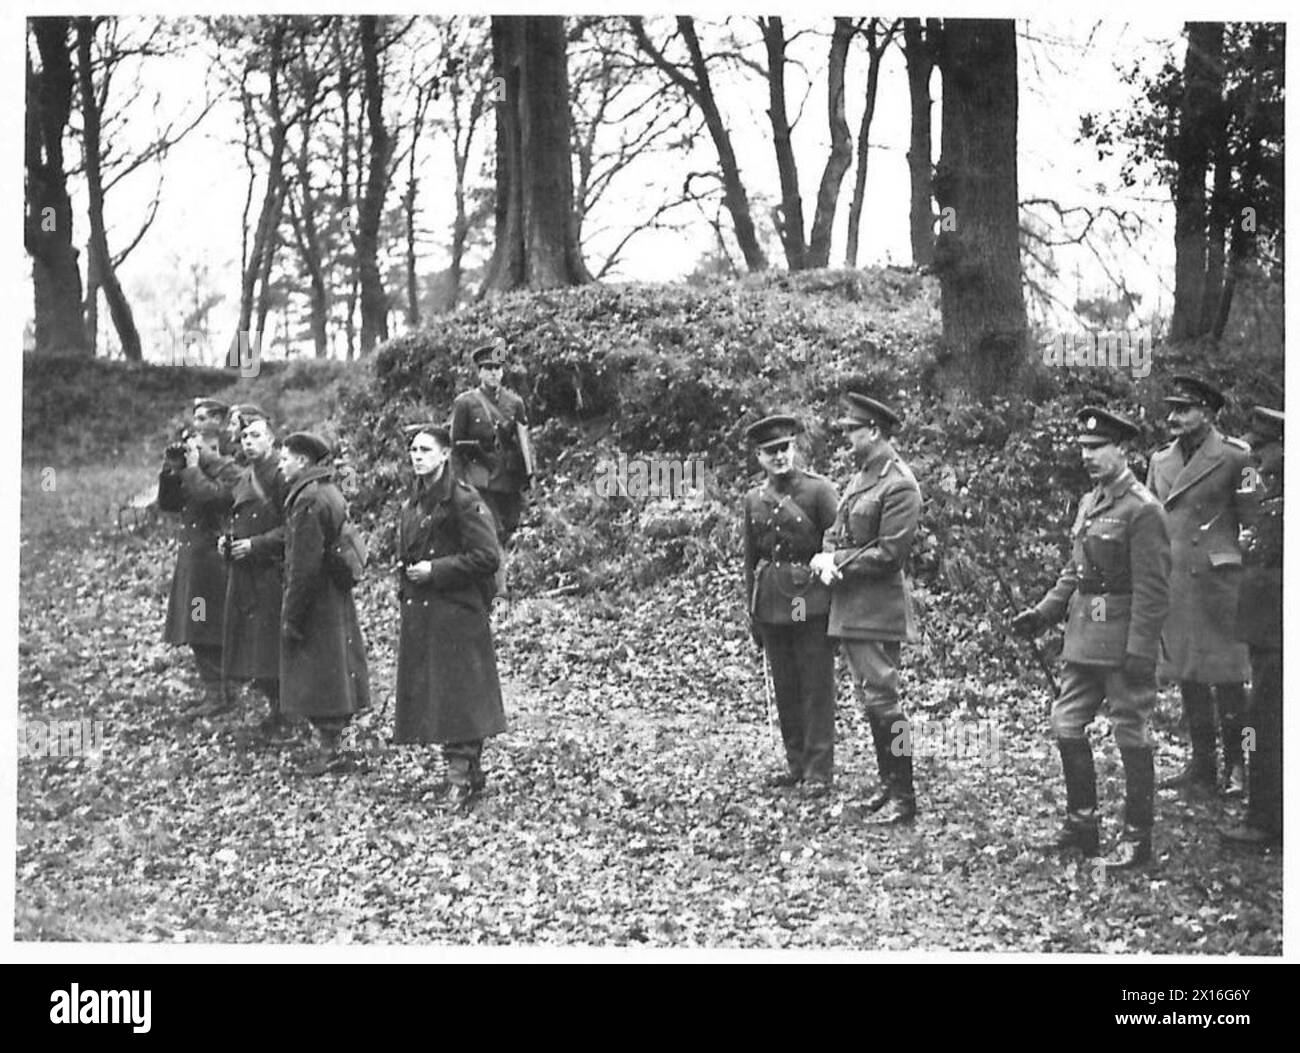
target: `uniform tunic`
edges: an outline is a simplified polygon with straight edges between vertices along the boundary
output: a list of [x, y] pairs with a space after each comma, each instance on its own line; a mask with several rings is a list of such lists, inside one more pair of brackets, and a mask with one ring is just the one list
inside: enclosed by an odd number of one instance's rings
[[177, 472], [166, 467], [160, 474], [157, 503], [161, 510], [180, 513], [180, 544], [170, 592], [164, 641], [171, 644], [187, 644], [216, 649], [221, 647], [223, 635], [223, 615], [227, 578], [227, 565], [218, 551], [217, 543], [239, 468], [232, 459], [205, 450], [198, 466], [185, 468]]
[[828, 633], [840, 639], [853, 676], [855, 689], [871, 720], [889, 728], [902, 716], [897, 683], [901, 641], [916, 639], [917, 629], [904, 569], [919, 522], [922, 498], [915, 476], [887, 442], [856, 472], [839, 504], [835, 525], [825, 538], [824, 551], [832, 552], [843, 577], [833, 583]]
[[504, 544], [517, 528], [522, 504], [522, 492], [529, 482], [517, 439], [517, 424], [528, 424], [523, 400], [514, 392], [501, 385], [492, 397], [480, 387], [462, 393], [455, 399], [450, 430], [454, 451], [454, 463], [461, 478], [478, 490], [496, 517], [498, 538]]
[[345, 718], [369, 706], [369, 683], [365, 649], [351, 591], [337, 584], [325, 563], [325, 550], [335, 542], [346, 514], [345, 499], [332, 481], [333, 473], [329, 467], [313, 466], [303, 471], [289, 486], [285, 504], [285, 552], [280, 664], [281, 708], [285, 714], [316, 718]]
[[1160, 673], [1164, 678], [1207, 684], [1219, 683], [1238, 684], [1249, 678], [1247, 647], [1236, 639], [1235, 625], [1243, 562], [1239, 539], [1240, 527], [1252, 525], [1257, 515], [1257, 493], [1245, 488], [1251, 470], [1248, 446], [1211, 429], [1187, 461], [1177, 440], [1152, 454], [1146, 485], [1165, 506], [1172, 551], [1169, 615], [1164, 625]]
[[432, 567], [430, 580], [418, 585], [399, 572], [401, 620], [397, 675], [395, 741], [401, 743], [471, 743], [507, 730], [489, 621], [492, 584], [500, 556], [491, 514], [478, 493], [446, 468], [435, 481], [418, 489], [403, 505], [399, 515], [399, 552], [403, 567], [428, 560]]
[[1122, 748], [1151, 746], [1146, 722], [1156, 698], [1155, 680], [1133, 683], [1121, 672], [1126, 653], [1154, 661], [1158, 654], [1161, 628], [1169, 607], [1170, 545], [1165, 515], [1158, 500], [1125, 467], [1112, 483], [1097, 486], [1082, 499], [1071, 533], [1072, 556], [1054, 586], [1035, 608], [1046, 623], [1067, 616], [1063, 657], [1067, 665], [1061, 691], [1052, 711], [1053, 730], [1058, 738], [1083, 738], [1103, 699], [1108, 700], [1117, 742]]
[[281, 606], [283, 586], [282, 571], [284, 552], [283, 501], [287, 487], [272, 457], [247, 466], [232, 490], [230, 532], [233, 539], [249, 539], [251, 548], [246, 558], [230, 562], [225, 611], [225, 634], [223, 650], [223, 675], [235, 679], [279, 679]]
[[810, 570], [809, 560], [822, 550], [824, 532], [834, 523], [838, 497], [832, 484], [818, 475], [795, 468], [786, 478], [770, 479], [747, 492], [744, 507], [745, 562], [744, 575], [751, 619], [760, 634], [768, 656], [788, 766], [792, 774], [801, 779], [828, 781], [832, 778], [834, 735], [834, 644], [826, 635], [830, 594]]

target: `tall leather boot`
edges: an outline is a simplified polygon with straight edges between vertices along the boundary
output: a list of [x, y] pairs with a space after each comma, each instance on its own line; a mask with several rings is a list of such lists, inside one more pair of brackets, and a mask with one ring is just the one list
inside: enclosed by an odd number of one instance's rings
[[871, 728], [879, 780], [877, 789], [867, 800], [864, 806], [868, 812], [878, 812], [889, 800], [891, 796], [890, 774], [892, 770], [892, 759], [891, 747], [894, 737], [889, 730], [893, 720], [881, 720], [871, 715], [869, 722]]
[[877, 812], [872, 821], [873, 825], [906, 825], [912, 822], [916, 813], [915, 794], [913, 780], [913, 759], [910, 747], [897, 754], [891, 747], [894, 739], [899, 739], [910, 746], [911, 740], [910, 725], [905, 718], [901, 718], [902, 728], [899, 718], [893, 718], [883, 730], [893, 738], [886, 739], [885, 754], [888, 766], [887, 770], [888, 800]]
[[1154, 765], [1153, 752], [1150, 747], [1123, 747], [1121, 753], [1125, 776], [1125, 825], [1121, 840], [1106, 861], [1106, 866], [1113, 869], [1129, 869], [1147, 864], [1151, 857], [1151, 839], [1154, 816]]
[[1065, 819], [1052, 847], [1058, 851], [1077, 850], [1087, 857], [1099, 855], [1099, 829], [1096, 811], [1097, 805], [1095, 769], [1091, 746], [1086, 738], [1059, 738], [1057, 742], [1066, 787], [1067, 811]]
[[1186, 681], [1181, 686], [1183, 704], [1193, 755], [1179, 774], [1162, 782], [1160, 788], [1175, 788], [1191, 793], [1214, 793], [1217, 783], [1217, 767], [1216, 763], [1217, 739], [1213, 699], [1208, 685]]

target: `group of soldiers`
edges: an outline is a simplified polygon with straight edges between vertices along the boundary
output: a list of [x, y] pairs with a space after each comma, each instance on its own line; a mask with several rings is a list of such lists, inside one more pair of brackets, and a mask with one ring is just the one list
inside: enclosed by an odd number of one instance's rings
[[[1219, 790], [1218, 735], [1222, 735], [1224, 792], [1239, 793], [1249, 770], [1248, 808], [1244, 822], [1220, 828], [1225, 843], [1267, 846], [1281, 841], [1281, 670], [1282, 412], [1255, 406], [1247, 441], [1224, 436], [1214, 424], [1226, 397], [1204, 379], [1178, 374], [1166, 399], [1174, 440], [1154, 452], [1144, 486], [1127, 465], [1125, 447], [1141, 433], [1135, 424], [1105, 407], [1086, 407], [1077, 416], [1077, 443], [1093, 488], [1082, 497], [1071, 533], [1072, 554], [1055, 585], [1038, 604], [1013, 616], [1011, 630], [1030, 637], [1065, 618], [1065, 676], [1050, 716], [1066, 783], [1066, 816], [1050, 848], [1101, 855], [1096, 780], [1087, 728], [1105, 704], [1125, 771], [1124, 825], [1106, 865], [1124, 870], [1150, 861], [1156, 787], [1150, 718], [1157, 700], [1157, 677], [1179, 684], [1193, 751], [1185, 771], [1161, 784], [1195, 796]], [[793, 415], [766, 416], [747, 431], [766, 478], [744, 498], [745, 579], [751, 630], [763, 652], [782, 732], [786, 764], [769, 782], [823, 796], [832, 784], [835, 729], [834, 651], [842, 648], [872, 732], [880, 786], [864, 805], [878, 825], [906, 825], [917, 815], [909, 722], [899, 702], [898, 669], [901, 643], [917, 638], [905, 564], [920, 521], [922, 498], [916, 478], [890, 442], [902, 420], [889, 405], [863, 394], [848, 393], [838, 427], [851, 445], [855, 469], [841, 499], [829, 481], [796, 465], [795, 442], [803, 427]]]
[[[294, 739], [302, 718], [316, 731], [300, 769], [313, 776], [346, 768], [339, 741], [349, 720], [371, 704], [365, 645], [352, 594], [365, 562], [332, 466], [332, 447], [316, 433], [297, 431], [278, 441], [269, 416], [256, 404], [229, 406], [212, 397], [194, 400], [191, 425], [165, 451], [158, 489], [158, 508], [180, 514], [180, 546], [169, 597], [165, 642], [190, 645], [203, 691], [196, 715], [217, 716], [235, 707], [237, 687], [250, 682], [266, 699], [267, 712], [258, 729], [270, 743]], [[503, 578], [502, 551], [518, 523], [522, 492], [531, 473], [523, 401], [500, 384], [504, 362], [497, 344], [473, 352], [481, 384], [457, 397], [450, 428], [428, 423], [408, 429], [416, 491], [400, 513], [404, 655], [399, 653], [398, 741], [441, 743], [449, 771], [448, 797], [461, 804], [483, 787], [476, 759], [482, 742], [465, 732], [482, 724], [487, 735], [504, 730], [504, 718], [477, 723], [458, 719], [477, 702], [471, 689], [450, 697], [438, 685], [455, 681], [456, 662], [475, 661], [478, 690], [501, 708], [488, 622], [489, 605]], [[407, 623], [413, 603], [436, 619], [420, 621], [427, 639], [408, 639]], [[432, 680], [420, 670], [432, 653], [453, 656]], [[465, 650], [464, 626], [472, 623], [479, 649]], [[437, 609], [452, 604], [448, 625], [437, 621]], [[438, 644], [461, 633], [460, 647]]]

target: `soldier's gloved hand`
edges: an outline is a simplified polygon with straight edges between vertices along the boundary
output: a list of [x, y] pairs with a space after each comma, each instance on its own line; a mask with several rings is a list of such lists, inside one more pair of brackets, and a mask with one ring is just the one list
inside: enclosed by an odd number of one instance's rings
[[834, 553], [825, 552], [814, 555], [810, 561], [810, 568], [819, 578], [824, 585], [829, 585], [835, 580], [843, 576], [835, 565]]
[[1043, 617], [1034, 607], [1020, 612], [1013, 617], [1010, 624], [1012, 631], [1024, 637], [1033, 637], [1043, 626]]
[[1126, 653], [1122, 668], [1125, 679], [1134, 684], [1145, 685], [1151, 684], [1155, 680], [1156, 660], [1130, 653]]

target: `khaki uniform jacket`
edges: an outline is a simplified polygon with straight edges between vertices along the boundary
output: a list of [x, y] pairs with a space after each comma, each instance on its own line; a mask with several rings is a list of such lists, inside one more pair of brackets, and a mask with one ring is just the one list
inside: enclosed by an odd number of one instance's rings
[[477, 489], [513, 493], [522, 491], [527, 486], [528, 478], [517, 442], [516, 424], [528, 424], [523, 400], [515, 393], [501, 385], [492, 399], [481, 387], [461, 393], [454, 401], [450, 435], [453, 444], [455, 463], [459, 476]]
[[746, 494], [744, 505], [744, 577], [750, 619], [763, 624], [793, 624], [829, 614], [830, 592], [813, 574], [808, 562], [823, 550], [824, 534], [835, 522], [838, 500], [834, 486], [822, 476], [796, 468], [790, 473], [788, 484], [779, 489], [768, 479]]
[[835, 553], [835, 562], [844, 577], [833, 584], [828, 635], [842, 638], [889, 641], [916, 640], [917, 627], [904, 568], [919, 524], [922, 502], [920, 488], [909, 466], [886, 443], [884, 451], [867, 462], [852, 478], [839, 505], [835, 524], [826, 537], [823, 550]]
[[1072, 556], [1054, 586], [1035, 608], [1046, 621], [1053, 623], [1069, 612], [1062, 656], [1069, 663], [1117, 667], [1123, 664], [1125, 653], [1156, 660], [1161, 630], [1169, 608], [1170, 546], [1165, 514], [1158, 500], [1135, 477], [1127, 466], [1112, 484], [1096, 487], [1083, 497], [1071, 532]]
[[1165, 678], [1206, 683], [1241, 682], [1250, 678], [1247, 648], [1236, 639], [1236, 615], [1243, 572], [1243, 556], [1239, 541], [1241, 527], [1253, 525], [1258, 515], [1258, 490], [1246, 486], [1253, 481], [1249, 447], [1212, 429], [1185, 465], [1176, 441], [1153, 453], [1146, 485], [1165, 506], [1172, 551], [1169, 615], [1164, 625], [1160, 675]]

